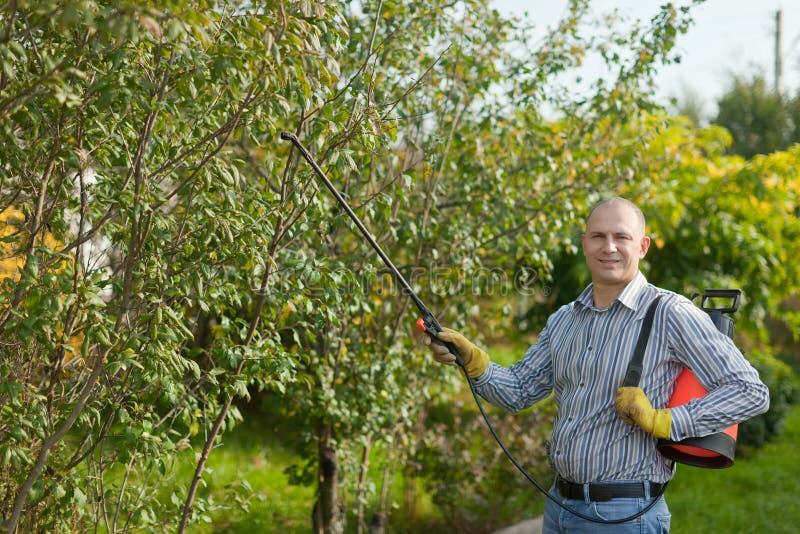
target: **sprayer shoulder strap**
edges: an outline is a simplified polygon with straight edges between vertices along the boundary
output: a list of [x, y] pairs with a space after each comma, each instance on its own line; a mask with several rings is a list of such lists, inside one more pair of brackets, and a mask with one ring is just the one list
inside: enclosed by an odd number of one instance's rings
[[661, 295], [659, 294], [651, 303], [642, 322], [642, 324], [632, 358], [628, 365], [622, 386], [627, 387], [638, 387], [643, 370], [643, 363], [644, 355], [648, 342], [655, 314]]

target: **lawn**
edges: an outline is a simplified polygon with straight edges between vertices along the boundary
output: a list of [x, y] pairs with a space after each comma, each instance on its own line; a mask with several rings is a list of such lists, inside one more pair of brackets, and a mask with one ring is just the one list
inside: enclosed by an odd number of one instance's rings
[[[288, 478], [283, 472], [286, 467], [297, 461], [297, 457], [282, 444], [280, 438], [281, 430], [266, 422], [256, 413], [250, 413], [245, 417], [245, 421], [231, 432], [222, 436], [222, 443], [216, 446], [210, 455], [198, 494], [203, 497], [210, 497], [211, 501], [205, 510], [194, 510], [203, 516], [203, 520], [190, 526], [187, 531], [193, 534], [220, 533], [276, 533], [297, 534], [310, 532], [311, 509], [314, 501], [314, 488], [289, 484]], [[196, 466], [194, 453], [182, 455], [176, 462], [177, 477], [188, 482], [191, 478]]]

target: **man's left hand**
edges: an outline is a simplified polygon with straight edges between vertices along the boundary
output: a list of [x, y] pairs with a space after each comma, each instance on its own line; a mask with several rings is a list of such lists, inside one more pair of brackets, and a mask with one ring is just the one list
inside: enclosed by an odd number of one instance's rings
[[635, 424], [645, 431], [657, 438], [669, 439], [672, 416], [670, 409], [654, 409], [641, 387], [620, 387], [617, 391], [615, 402], [616, 411], [623, 420], [630, 424]]

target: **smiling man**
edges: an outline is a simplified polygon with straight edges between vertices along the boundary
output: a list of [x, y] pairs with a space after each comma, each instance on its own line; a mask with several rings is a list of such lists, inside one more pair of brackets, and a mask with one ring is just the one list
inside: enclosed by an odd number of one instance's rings
[[[490, 361], [488, 354], [454, 331], [447, 329], [437, 337], [456, 346], [481, 397], [511, 412], [519, 411], [554, 393], [558, 411], [547, 452], [557, 477], [545, 507], [544, 533], [647, 532], [669, 532], [670, 513], [662, 495], [642, 517], [620, 524], [603, 524], [585, 520], [560, 507], [556, 502], [583, 515], [605, 521], [628, 517], [647, 507], [674, 473], [674, 463], [660, 455], [656, 447], [658, 437], [678, 440], [712, 434], [768, 410], [768, 390], [731, 340], [716, 329], [708, 315], [682, 296], [649, 284], [639, 269], [639, 261], [646, 256], [650, 243], [642, 211], [630, 201], [616, 196], [598, 203], [590, 212], [582, 239], [583, 251], [593, 282], [573, 301], [552, 314], [537, 339], [520, 361], [508, 369]], [[644, 358], [640, 387], [620, 387], [635, 346], [645, 313], [656, 298], [660, 298]], [[692, 370], [709, 394], [684, 406], [665, 409], [677, 376], [686, 367]], [[425, 336], [436, 361], [453, 364], [455, 356]]]

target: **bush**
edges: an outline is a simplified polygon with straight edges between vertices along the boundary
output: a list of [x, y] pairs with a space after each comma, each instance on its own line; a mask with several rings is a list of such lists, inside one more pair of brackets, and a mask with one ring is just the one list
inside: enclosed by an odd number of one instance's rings
[[[473, 533], [490, 532], [541, 512], [544, 497], [515, 469], [491, 435], [477, 409], [471, 401], [453, 403], [447, 421], [438, 421], [428, 425], [431, 430], [416, 459], [409, 467], [416, 465], [425, 467], [413, 475], [424, 478], [425, 484], [448, 527], [458, 532]], [[556, 404], [546, 401], [518, 414], [506, 414], [486, 405], [489, 417], [501, 438], [523, 466], [547, 489], [551, 485], [553, 475], [546, 458], [545, 444], [550, 432]]]
[[770, 407], [767, 412], [740, 424], [737, 443], [739, 447], [739, 451], [745, 455], [777, 437], [783, 430], [787, 413], [792, 403], [796, 402], [799, 392], [796, 378], [788, 365], [776, 357], [773, 351], [767, 348], [755, 349], [745, 356], [758, 371], [761, 379], [768, 386], [770, 393]]

